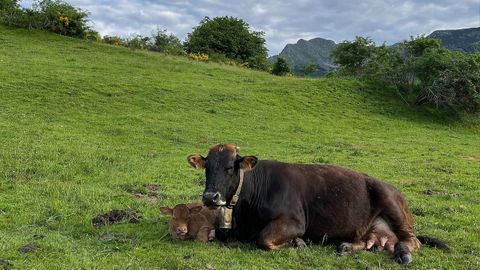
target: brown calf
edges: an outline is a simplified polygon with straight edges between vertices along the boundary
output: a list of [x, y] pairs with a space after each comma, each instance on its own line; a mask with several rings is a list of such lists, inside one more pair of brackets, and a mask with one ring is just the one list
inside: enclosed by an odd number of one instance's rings
[[191, 238], [194, 238], [199, 241], [203, 242], [207, 242], [214, 239], [215, 235], [216, 210], [212, 210], [204, 206], [200, 203], [193, 203], [189, 204], [178, 204], [173, 208], [165, 207], [161, 207], [160, 211], [164, 214], [170, 215], [172, 217], [169, 224], [169, 233], [174, 240], [183, 240]]

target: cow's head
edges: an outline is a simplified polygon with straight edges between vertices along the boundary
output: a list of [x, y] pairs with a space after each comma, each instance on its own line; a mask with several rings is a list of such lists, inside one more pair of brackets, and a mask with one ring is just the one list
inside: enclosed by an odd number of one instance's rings
[[240, 157], [238, 148], [232, 144], [219, 144], [210, 149], [206, 158], [198, 154], [192, 154], [187, 157], [187, 160], [190, 165], [197, 169], [205, 169], [206, 175], [206, 185], [202, 199], [204, 204], [209, 207], [216, 207], [225, 205], [230, 202], [239, 184], [239, 172], [242, 168], [245, 172], [253, 169], [257, 161], [257, 158], [253, 156], [248, 156]]

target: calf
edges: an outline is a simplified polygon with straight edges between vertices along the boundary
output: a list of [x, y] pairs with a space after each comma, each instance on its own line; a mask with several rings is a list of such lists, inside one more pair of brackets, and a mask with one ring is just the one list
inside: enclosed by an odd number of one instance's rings
[[215, 225], [217, 217], [216, 211], [203, 206], [201, 203], [193, 203], [191, 204], [178, 204], [173, 208], [165, 207], [161, 207], [160, 211], [164, 214], [170, 215], [172, 217], [169, 223], [169, 233], [174, 240], [183, 240], [191, 238], [194, 238], [199, 241], [203, 242], [207, 242], [214, 239], [215, 235]]

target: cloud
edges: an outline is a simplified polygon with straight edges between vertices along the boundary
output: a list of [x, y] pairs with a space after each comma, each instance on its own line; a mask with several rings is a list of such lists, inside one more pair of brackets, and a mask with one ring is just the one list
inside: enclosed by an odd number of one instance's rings
[[[287, 43], [294, 43], [301, 38], [306, 39], [321, 37], [337, 41], [350, 40], [357, 36], [370, 36], [375, 42], [391, 44], [418, 34], [428, 34], [437, 29], [454, 29], [480, 26], [480, 5], [477, 0], [416, 0], [397, 1], [391, 0], [382, 1], [370, 0], [357, 1], [333, 0], [314, 1], [310, 0], [284, 1], [254, 1], [180, 0], [176, 1], [130, 0], [109, 1], [105, 0], [68, 0], [70, 4], [89, 11], [93, 27], [103, 35], [117, 35], [126, 36], [136, 33], [149, 36], [157, 27], [165, 28], [182, 39], [199, 23], [204, 16], [233, 16], [244, 19], [253, 30], [265, 32], [266, 43], [271, 55], [279, 53]], [[22, 6], [30, 6], [32, 1], [21, 1]]]

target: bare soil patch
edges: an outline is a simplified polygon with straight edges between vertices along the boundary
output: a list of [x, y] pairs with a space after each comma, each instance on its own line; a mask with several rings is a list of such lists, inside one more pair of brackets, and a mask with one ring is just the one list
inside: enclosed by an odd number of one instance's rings
[[109, 225], [113, 224], [126, 220], [130, 223], [137, 223], [142, 218], [136, 212], [129, 210], [112, 210], [104, 214], [98, 215], [92, 218], [92, 223], [93, 225], [99, 227], [97, 226]]

